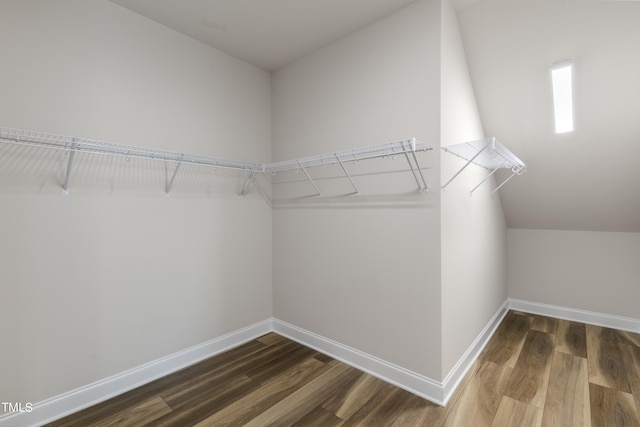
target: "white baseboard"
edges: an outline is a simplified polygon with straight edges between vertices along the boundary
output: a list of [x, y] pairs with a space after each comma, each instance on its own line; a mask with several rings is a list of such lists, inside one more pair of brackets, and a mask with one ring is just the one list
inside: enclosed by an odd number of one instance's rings
[[607, 314], [578, 309], [515, 299], [508, 299], [509, 308], [514, 310], [568, 320], [599, 326], [639, 333], [640, 333], [640, 319], [636, 319]]
[[443, 388], [441, 383], [363, 352], [280, 320], [274, 318], [273, 323], [274, 332], [309, 347], [319, 351], [356, 368], [440, 405], [444, 405], [444, 397]]
[[462, 357], [442, 382], [429, 378], [337, 342], [277, 319], [273, 321], [274, 332], [314, 349], [318, 350], [350, 365], [439, 405], [445, 406], [449, 399], [501, 322], [508, 310], [508, 305], [505, 301]]
[[506, 315], [509, 309], [507, 299], [496, 312], [474, 341], [445, 378], [443, 382], [444, 402], [446, 404], [460, 383], [493, 335], [500, 324]]
[[77, 389], [38, 403], [34, 404], [31, 411], [4, 415], [0, 417], [0, 427], [17, 427], [42, 425], [123, 393], [179, 370], [183, 368], [242, 344], [272, 331], [272, 320], [268, 319], [165, 357]]
[[41, 425], [75, 412], [135, 388], [273, 331], [288, 338], [329, 355], [348, 364], [444, 407], [451, 396], [497, 328], [509, 309], [617, 329], [640, 333], [640, 319], [636, 319], [509, 298], [499, 309], [442, 382], [437, 381], [324, 337], [277, 319], [269, 319], [127, 371], [38, 403], [34, 404], [31, 411], [0, 416], [0, 427], [17, 427]]

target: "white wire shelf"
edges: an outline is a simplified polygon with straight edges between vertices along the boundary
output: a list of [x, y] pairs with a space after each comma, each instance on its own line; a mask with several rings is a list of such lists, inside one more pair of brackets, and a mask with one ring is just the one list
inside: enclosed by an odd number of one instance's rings
[[415, 139], [408, 139], [380, 145], [354, 149], [325, 154], [310, 156], [294, 160], [290, 160], [272, 163], [265, 165], [265, 171], [270, 172], [276, 172], [299, 169], [301, 167], [325, 166], [342, 162], [356, 161], [387, 156], [392, 156], [419, 151], [431, 150], [431, 149]]
[[354, 189], [354, 194], [359, 194], [359, 189], [346, 167], [345, 163], [369, 159], [391, 156], [404, 155], [421, 193], [427, 191], [427, 184], [415, 153], [433, 149], [413, 138], [379, 145], [311, 156], [297, 159], [265, 164], [265, 171], [274, 174], [278, 172], [296, 170], [302, 170], [316, 191], [316, 195], [320, 195], [321, 191], [306, 169], [312, 167], [339, 164]]
[[526, 164], [495, 138], [494, 137], [442, 147], [444, 151], [457, 156], [468, 162], [442, 186], [443, 189], [447, 187], [468, 165], [472, 163], [492, 171], [492, 172], [470, 191], [472, 193], [483, 183], [499, 169], [511, 169], [512, 174], [494, 189], [491, 194], [493, 194], [514, 176], [526, 173]]
[[115, 143], [33, 131], [0, 127], [0, 142], [5, 143], [60, 151], [68, 153], [63, 189], [66, 195], [74, 165], [74, 157], [76, 153], [145, 159], [174, 164], [172, 176], [166, 181], [165, 194], [169, 194], [181, 165], [188, 164], [243, 171], [243, 179], [238, 194], [245, 196], [252, 184], [270, 205], [271, 203], [263, 188], [256, 182], [256, 174], [268, 172], [274, 174], [278, 172], [302, 169], [320, 196], [320, 191], [306, 168], [335, 164], [339, 164], [357, 193], [358, 189], [344, 163], [387, 156], [404, 155], [420, 190], [427, 191], [427, 185], [415, 153], [433, 149], [414, 139], [403, 140], [380, 145], [306, 157], [298, 159], [272, 163], [247, 162], [194, 154], [152, 149]]
[[7, 143], [38, 147], [71, 152], [82, 152], [92, 154], [115, 156], [130, 158], [138, 158], [176, 163], [187, 163], [218, 168], [237, 169], [245, 171], [264, 172], [264, 165], [260, 163], [247, 162], [207, 156], [176, 152], [152, 149], [109, 142], [58, 135], [26, 130], [6, 128], [0, 128], [0, 141]]

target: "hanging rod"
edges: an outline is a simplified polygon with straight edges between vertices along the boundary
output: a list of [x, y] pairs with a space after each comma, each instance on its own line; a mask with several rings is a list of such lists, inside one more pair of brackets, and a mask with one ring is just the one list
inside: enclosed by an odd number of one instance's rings
[[71, 153], [82, 152], [82, 153], [154, 160], [182, 164], [186, 163], [190, 164], [208, 166], [216, 168], [235, 169], [246, 171], [263, 172], [265, 166], [261, 163], [246, 162], [213, 157], [145, 148], [95, 140], [85, 139], [25, 130], [6, 128], [0, 128], [0, 141], [12, 144], [31, 146], [49, 149], [66, 151]]
[[494, 189], [490, 194], [493, 194], [515, 175], [523, 175], [526, 171], [526, 164], [495, 138], [494, 137], [442, 147], [443, 150], [467, 161], [442, 187], [444, 189], [468, 166], [472, 163], [482, 167], [491, 171], [485, 178], [470, 191], [472, 193], [483, 183], [499, 169], [507, 168], [512, 170], [512, 174]]

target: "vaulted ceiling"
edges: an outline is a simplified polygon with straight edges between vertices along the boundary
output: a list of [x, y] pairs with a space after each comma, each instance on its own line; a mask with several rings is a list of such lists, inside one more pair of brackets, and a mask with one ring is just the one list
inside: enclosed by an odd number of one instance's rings
[[[457, 11], [474, 88], [486, 134], [495, 136], [527, 163], [528, 172], [523, 176], [515, 178], [499, 191], [509, 226], [516, 228], [567, 229], [640, 232], [640, 169], [635, 165], [640, 156], [640, 1], [547, 0], [482, 0]], [[566, 59], [574, 60], [575, 132], [554, 134], [550, 65]]]
[[[512, 180], [500, 190], [508, 226], [514, 228], [564, 229], [640, 232], [640, 169], [634, 165], [640, 158], [640, 1], [592, 0], [452, 0], [456, 7], [471, 76], [486, 134], [496, 137], [527, 163], [529, 172]], [[415, 1], [414, 0], [111, 0], [116, 3], [271, 72]], [[565, 59], [572, 59], [575, 65], [575, 132], [554, 134], [551, 86], [549, 66]]]

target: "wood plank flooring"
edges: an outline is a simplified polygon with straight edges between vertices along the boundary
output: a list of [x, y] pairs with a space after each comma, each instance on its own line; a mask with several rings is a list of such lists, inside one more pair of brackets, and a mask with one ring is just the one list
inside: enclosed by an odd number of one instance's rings
[[119, 396], [54, 422], [49, 426], [296, 426], [441, 426], [445, 427], [474, 426], [591, 426], [595, 427], [624, 426], [640, 427], [640, 334], [620, 331], [524, 313], [511, 311], [507, 315], [446, 406], [441, 407], [322, 354], [275, 334], [270, 334]]

